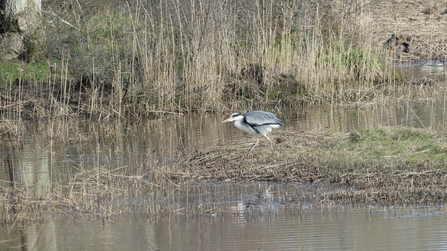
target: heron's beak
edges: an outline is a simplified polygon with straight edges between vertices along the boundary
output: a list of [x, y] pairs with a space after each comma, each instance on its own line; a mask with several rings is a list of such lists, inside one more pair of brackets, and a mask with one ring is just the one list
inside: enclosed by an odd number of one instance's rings
[[222, 123], [229, 122], [233, 122], [233, 118], [231, 117], [223, 121], [222, 122]]

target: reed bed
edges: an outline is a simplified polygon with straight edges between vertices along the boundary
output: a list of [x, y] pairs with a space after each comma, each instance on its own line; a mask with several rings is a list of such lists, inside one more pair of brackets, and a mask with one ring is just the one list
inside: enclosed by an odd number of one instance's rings
[[[3, 133], [0, 145], [2, 154], [0, 188], [0, 213], [3, 224], [9, 224], [39, 221], [51, 216], [75, 219], [84, 216], [103, 220], [115, 216], [140, 213], [153, 217], [165, 213], [172, 213], [169, 203], [166, 199], [182, 184], [188, 183], [187, 177], [180, 177], [174, 171], [169, 158], [156, 152], [140, 152], [136, 142], [128, 142], [122, 133], [124, 129], [122, 123], [111, 123], [105, 126], [98, 123], [88, 123], [82, 122], [72, 123], [65, 120], [56, 120], [41, 124], [31, 124], [18, 120], [13, 126], [12, 121], [8, 121], [8, 130]], [[135, 130], [141, 130], [136, 127], [131, 127]]]
[[[3, 194], [0, 198], [1, 204], [0, 214], [2, 215], [2, 224], [7, 224], [29, 222], [34, 222], [45, 219], [51, 216], [73, 219], [84, 217], [104, 220], [122, 215], [143, 214], [150, 218], [175, 212], [172, 208], [174, 201], [166, 201], [171, 193], [178, 189], [178, 184], [185, 184], [186, 181], [174, 180], [165, 169], [152, 171], [150, 175], [130, 175], [122, 171], [128, 167], [117, 168], [112, 170], [104, 166], [98, 167], [84, 167], [80, 165], [78, 169], [68, 168], [68, 162], [65, 170], [59, 170], [55, 173], [39, 173], [38, 180], [43, 184], [33, 184], [31, 179], [27, 179], [19, 176], [29, 170], [15, 168], [9, 172], [23, 172], [16, 175], [12, 181], [2, 181], [1, 190]], [[45, 183], [45, 178], [52, 181]]]
[[[386, 102], [398, 97], [407, 97], [420, 94], [414, 89], [399, 87], [406, 83], [402, 74], [393, 67], [396, 58], [388, 53], [374, 35], [376, 8], [374, 4], [357, 0], [347, 1], [206, 1], [123, 1], [109, 0], [98, 3], [89, 1], [48, 1], [43, 1], [46, 38], [43, 43], [45, 57], [29, 55], [37, 63], [13, 67], [2, 80], [2, 109], [14, 113], [24, 113], [26, 118], [45, 118], [63, 116], [91, 116], [95, 118], [154, 116], [165, 113], [179, 113], [195, 111], [212, 111], [233, 110], [255, 104], [299, 106], [303, 104], [312, 104], [350, 102]], [[380, 39], [386, 39], [386, 35], [381, 35]]]
[[[231, 211], [234, 201], [203, 196], [203, 203], [199, 205], [185, 201], [185, 196], [200, 197], [202, 192], [215, 189], [216, 184], [236, 182], [240, 184], [255, 182], [260, 185], [261, 191], [267, 190], [270, 184], [287, 183], [311, 188], [316, 192], [307, 194], [288, 192], [286, 200], [294, 206], [308, 204], [328, 209], [341, 205], [362, 203], [383, 205], [402, 204], [419, 204], [434, 205], [445, 202], [445, 153], [447, 145], [443, 127], [426, 127], [418, 129], [383, 125], [392, 122], [387, 111], [374, 111], [387, 118], [380, 122], [370, 114], [359, 115], [355, 118], [370, 126], [363, 129], [344, 128], [347, 114], [334, 115], [330, 123], [341, 123], [333, 126], [341, 132], [327, 131], [326, 124], [318, 126], [319, 130], [301, 132], [281, 130], [274, 134], [276, 154], [271, 154], [264, 141], [254, 150], [252, 158], [244, 155], [252, 145], [244, 138], [223, 145], [221, 132], [213, 127], [202, 128], [200, 135], [190, 135], [193, 121], [202, 124], [197, 117], [188, 119], [179, 117], [169, 123], [164, 119], [132, 123], [120, 121], [105, 123], [64, 119], [35, 123], [25, 123], [22, 119], [0, 124], [8, 129], [3, 134], [0, 144], [2, 155], [0, 174], [0, 215], [6, 225], [38, 221], [53, 217], [61, 217], [71, 220], [90, 218], [106, 220], [131, 214], [142, 214], [150, 218], [162, 216], [177, 217], [183, 215], [207, 215]], [[210, 147], [185, 147], [190, 142], [202, 142], [202, 136], [213, 141]], [[257, 214], [256, 205], [250, 213]], [[321, 121], [318, 116], [313, 120]]]

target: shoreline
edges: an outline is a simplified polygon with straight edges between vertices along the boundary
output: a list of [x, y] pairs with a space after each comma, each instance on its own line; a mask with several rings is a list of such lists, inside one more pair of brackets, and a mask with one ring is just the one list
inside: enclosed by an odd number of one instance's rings
[[[314, 186], [333, 186], [338, 187], [333, 192], [319, 195], [321, 201], [338, 201], [342, 203], [369, 203], [390, 204], [394, 203], [411, 204], [423, 204], [432, 205], [445, 202], [447, 198], [445, 187], [447, 183], [447, 175], [444, 148], [447, 144], [445, 135], [438, 137], [419, 129], [401, 127], [397, 128], [389, 128], [375, 130], [359, 135], [326, 132], [322, 133], [301, 133], [297, 136], [290, 132], [275, 133], [275, 154], [271, 154], [266, 143], [260, 143], [250, 158], [245, 156], [248, 144], [244, 143], [208, 149], [184, 156], [179, 159], [170, 175], [179, 179], [214, 180], [232, 182], [278, 182], [308, 184]], [[434, 148], [422, 150], [418, 148], [424, 140], [429, 146], [432, 141], [439, 141], [439, 154]], [[394, 144], [381, 150], [373, 144]], [[367, 151], [377, 152], [369, 157]], [[183, 171], [178, 171], [183, 164]]]

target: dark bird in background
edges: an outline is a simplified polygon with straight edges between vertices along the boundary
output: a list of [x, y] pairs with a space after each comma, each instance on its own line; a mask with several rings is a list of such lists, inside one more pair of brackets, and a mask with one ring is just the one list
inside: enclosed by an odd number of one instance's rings
[[[262, 111], [250, 111], [243, 115], [238, 113], [234, 113], [227, 119], [221, 123], [230, 122], [234, 122], [234, 126], [238, 129], [253, 135], [263, 135], [270, 143], [272, 153], [274, 153], [273, 144], [272, 140], [266, 135], [272, 131], [272, 130], [280, 127], [284, 125], [283, 121], [277, 118], [273, 113]], [[251, 154], [252, 150], [257, 146], [259, 142], [259, 138], [257, 136], [257, 141], [255, 145], [251, 148], [247, 155]]]
[[396, 49], [400, 50], [405, 53], [409, 53], [410, 52], [409, 45], [407, 42], [402, 42], [402, 44]]
[[384, 47], [390, 51], [390, 52], [394, 51], [405, 52], [403, 53], [408, 53], [410, 52], [409, 43], [405, 41], [409, 41], [409, 38], [405, 38], [405, 37], [401, 35], [399, 36], [394, 35], [396, 34], [392, 34], [392, 36], [384, 43]]

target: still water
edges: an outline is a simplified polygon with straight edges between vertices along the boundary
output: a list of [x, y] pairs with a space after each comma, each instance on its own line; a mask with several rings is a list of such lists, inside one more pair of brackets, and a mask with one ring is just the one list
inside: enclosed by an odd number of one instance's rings
[[[323, 206], [311, 202], [309, 194], [317, 193], [316, 188], [301, 184], [257, 183], [238, 183], [209, 181], [177, 186], [175, 180], [157, 176], [156, 168], [167, 168], [183, 152], [241, 142], [239, 138], [252, 139], [228, 125], [219, 123], [228, 115], [214, 115], [200, 116], [192, 115], [137, 122], [92, 123], [87, 121], [50, 121], [43, 123], [23, 124], [20, 129], [19, 145], [3, 143], [0, 154], [4, 156], [0, 176], [2, 195], [1, 215], [5, 218], [23, 214], [11, 208], [12, 201], [22, 200], [33, 209], [24, 221], [2, 221], [0, 225], [0, 250], [443, 250], [447, 249], [447, 225], [446, 208], [442, 205], [430, 207], [419, 205], [384, 207], [376, 205], [338, 205], [334, 202]], [[390, 107], [336, 108], [274, 111], [287, 125], [280, 129], [300, 132], [329, 130], [345, 132], [361, 129], [371, 129], [383, 126], [409, 126], [443, 131], [446, 127], [444, 104], [427, 104], [422, 105], [404, 104]], [[11, 191], [11, 179], [24, 198], [15, 198]], [[110, 180], [121, 177], [119, 186], [115, 186]]]
[[[227, 204], [227, 207], [220, 205], [218, 211], [204, 212], [193, 214], [180, 210], [175, 214], [162, 214], [155, 218], [139, 213], [117, 215], [105, 220], [80, 214], [48, 219], [43, 222], [31, 223], [21, 227], [10, 227], [2, 229], [3, 245], [1, 250], [183, 250], [444, 250], [447, 246], [447, 221], [444, 208], [409, 207], [405, 208], [380, 208], [372, 206], [361, 206], [357, 207], [337, 206], [325, 210], [309, 205], [298, 206], [283, 201], [284, 194], [276, 195], [275, 190], [295, 192], [301, 192], [299, 187], [283, 187], [287, 185], [277, 185], [272, 188], [272, 197], [257, 204], [242, 204], [244, 197], [256, 197], [259, 190], [259, 184], [217, 184], [212, 187], [217, 190], [201, 194], [202, 198], [193, 198], [187, 203], [213, 203], [205, 196], [214, 197], [216, 204]], [[224, 197], [227, 201], [221, 202]]]
[[[62, 219], [50, 219], [44, 223], [26, 225], [26, 232], [13, 231], [8, 238], [17, 238], [11, 245], [17, 249], [23, 244], [18, 237], [22, 235], [28, 250], [197, 250], [444, 250], [447, 246], [447, 232], [445, 208], [431, 209], [422, 207], [400, 208], [343, 207], [338, 205], [331, 210], [320, 210], [316, 208], [299, 209], [296, 206], [278, 203], [275, 196], [272, 201], [253, 206], [258, 208], [253, 210], [249, 208], [237, 208], [240, 201], [236, 199], [228, 201], [228, 208], [222, 211], [192, 215], [187, 215], [179, 211], [177, 215], [162, 215], [157, 218], [148, 218], [140, 214], [126, 214], [106, 220], [93, 220], [81, 215], [75, 215]], [[240, 196], [251, 196], [245, 192], [255, 191], [255, 185], [246, 185]], [[227, 190], [237, 190], [242, 185], [221, 185]], [[197, 203], [200, 201], [193, 201], [189, 203]]]

